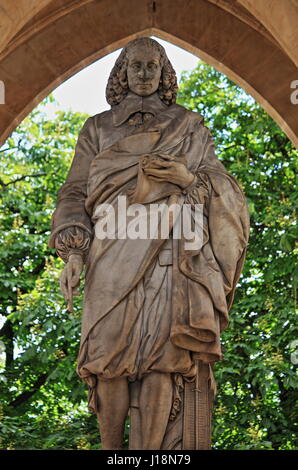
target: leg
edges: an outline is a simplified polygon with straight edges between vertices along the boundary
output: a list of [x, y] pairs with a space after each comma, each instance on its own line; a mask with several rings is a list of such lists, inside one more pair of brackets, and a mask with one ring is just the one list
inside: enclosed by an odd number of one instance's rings
[[128, 383], [126, 377], [122, 378], [119, 378], [107, 380], [98, 379], [97, 388], [97, 392], [99, 400], [99, 409], [97, 413], [103, 450], [112, 450], [121, 449], [123, 440], [125, 420], [128, 413], [129, 403]]
[[166, 373], [151, 372], [143, 378], [141, 386], [139, 403], [140, 409], [142, 440], [142, 450], [149, 449], [157, 450], [161, 448], [169, 418], [172, 405], [173, 393], [173, 385], [171, 375]]

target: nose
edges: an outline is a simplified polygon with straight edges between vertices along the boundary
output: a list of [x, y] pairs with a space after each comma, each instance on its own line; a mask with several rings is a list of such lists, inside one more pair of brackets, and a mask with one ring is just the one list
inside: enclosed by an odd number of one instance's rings
[[138, 76], [143, 79], [146, 79], [148, 75], [147, 72], [146, 67], [142, 66], [138, 72]]

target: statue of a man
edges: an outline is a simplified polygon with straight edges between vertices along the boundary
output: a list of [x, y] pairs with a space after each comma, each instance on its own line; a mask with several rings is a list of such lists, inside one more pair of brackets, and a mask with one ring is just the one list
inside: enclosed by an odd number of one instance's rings
[[[125, 419], [130, 415], [130, 449], [210, 449], [210, 428], [212, 404], [215, 391], [212, 365], [221, 358], [220, 334], [227, 326], [229, 310], [244, 261], [248, 238], [248, 215], [245, 200], [238, 184], [215, 156], [213, 143], [209, 131], [203, 124], [203, 117], [176, 104], [177, 82], [175, 73], [163, 47], [157, 42], [147, 37], [134, 40], [123, 49], [109, 77], [106, 94], [111, 109], [87, 119], [79, 136], [73, 162], [66, 181], [59, 192], [57, 208], [53, 216], [50, 244], [66, 263], [60, 281], [64, 297], [70, 304], [80, 281], [82, 269], [86, 265], [81, 344], [78, 360], [78, 374], [89, 386], [89, 407], [98, 417], [103, 449], [121, 449]], [[175, 203], [181, 211], [187, 203], [192, 209], [198, 204], [202, 205], [202, 245], [194, 250], [186, 249], [183, 237], [173, 237], [173, 218], [166, 237], [130, 238], [126, 236], [98, 237], [95, 229], [100, 220], [99, 209], [104, 203], [115, 207], [120, 196], [125, 197], [129, 207], [135, 203], [142, 204], [148, 214], [153, 203], [163, 203], [165, 208]], [[118, 213], [116, 232], [120, 233]]]

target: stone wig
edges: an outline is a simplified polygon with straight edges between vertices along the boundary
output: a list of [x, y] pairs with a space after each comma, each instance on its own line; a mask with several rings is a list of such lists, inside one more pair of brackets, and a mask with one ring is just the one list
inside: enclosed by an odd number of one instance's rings
[[129, 91], [127, 77], [128, 53], [129, 49], [138, 45], [142, 45], [156, 49], [160, 54], [161, 66], [162, 64], [161, 76], [159, 86], [157, 92], [161, 100], [168, 106], [176, 102], [176, 97], [178, 89], [177, 82], [177, 77], [174, 69], [167, 56], [164, 48], [156, 41], [148, 37], [142, 37], [132, 41], [125, 46], [117, 59], [109, 77], [106, 89], [106, 101], [112, 106], [119, 104], [125, 97]]

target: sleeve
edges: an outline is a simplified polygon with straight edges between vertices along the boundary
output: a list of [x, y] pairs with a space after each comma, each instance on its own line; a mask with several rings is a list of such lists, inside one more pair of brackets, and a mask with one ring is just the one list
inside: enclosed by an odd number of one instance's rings
[[189, 152], [189, 161], [187, 166], [189, 171], [194, 175], [194, 178], [190, 185], [183, 189], [182, 193], [185, 195], [184, 203], [194, 206], [196, 204], [204, 204], [204, 214], [208, 208], [208, 201], [212, 188], [210, 183], [210, 179], [208, 174], [202, 170], [206, 162], [216, 161], [216, 166], [220, 165], [220, 171], [226, 171], [215, 155], [215, 148], [213, 140], [208, 129], [203, 125], [201, 120], [196, 119], [196, 123], [194, 126]]
[[[82, 249], [85, 255], [92, 235], [92, 223], [90, 217], [85, 208], [85, 200], [87, 196], [87, 187], [90, 164], [94, 157], [99, 151], [99, 142], [94, 117], [90, 117], [85, 123], [79, 135], [72, 164], [66, 180], [58, 192], [57, 205], [52, 217], [51, 234], [49, 241], [49, 247], [58, 249], [58, 253], [65, 261], [68, 257], [68, 253], [69, 249]], [[56, 244], [56, 236], [63, 230], [71, 228], [77, 227], [76, 231], [69, 231], [60, 236]]]
[[204, 215], [208, 209], [208, 202], [211, 189], [210, 182], [208, 178], [205, 174], [195, 173], [193, 171], [194, 177], [193, 182], [187, 187], [182, 191], [186, 195], [184, 203], [189, 204], [193, 207], [197, 204], [203, 204]]
[[68, 259], [71, 254], [80, 254], [85, 262], [89, 249], [91, 238], [88, 232], [80, 227], [73, 226], [62, 230], [56, 235], [55, 240], [55, 248], [58, 255], [66, 264]]

